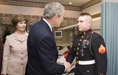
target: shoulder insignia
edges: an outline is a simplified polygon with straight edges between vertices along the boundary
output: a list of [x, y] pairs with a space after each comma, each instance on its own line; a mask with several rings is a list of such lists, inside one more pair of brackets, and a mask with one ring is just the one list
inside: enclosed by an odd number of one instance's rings
[[105, 47], [101, 44], [98, 50], [99, 53], [102, 54], [106, 53], [106, 51]]

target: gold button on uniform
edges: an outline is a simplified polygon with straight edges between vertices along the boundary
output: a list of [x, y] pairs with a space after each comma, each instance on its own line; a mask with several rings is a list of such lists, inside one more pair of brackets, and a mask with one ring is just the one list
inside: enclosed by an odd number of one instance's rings
[[77, 44], [80, 45], [80, 43]]
[[88, 69], [87, 72], [90, 72]]
[[86, 34], [86, 32], [83, 33]]
[[77, 64], [79, 64], [79, 61], [76, 61]]
[[78, 51], [76, 54], [78, 55]]
[[82, 39], [84, 36], [81, 36]]
[[75, 58], [78, 59], [78, 57]]
[[83, 47], [86, 48], [86, 46]]
[[81, 38], [80, 41], [82, 41]]
[[79, 48], [76, 49], [79, 50]]

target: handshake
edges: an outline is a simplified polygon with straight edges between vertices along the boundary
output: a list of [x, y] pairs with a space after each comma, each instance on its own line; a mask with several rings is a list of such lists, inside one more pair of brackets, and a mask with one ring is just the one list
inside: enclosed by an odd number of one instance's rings
[[65, 72], [70, 72], [71, 70], [71, 64], [65, 60], [64, 56], [61, 56], [61, 57], [57, 59], [57, 63], [65, 66]]
[[70, 72], [71, 70], [71, 64], [69, 62], [65, 62], [64, 64], [65, 68], [65, 72]]

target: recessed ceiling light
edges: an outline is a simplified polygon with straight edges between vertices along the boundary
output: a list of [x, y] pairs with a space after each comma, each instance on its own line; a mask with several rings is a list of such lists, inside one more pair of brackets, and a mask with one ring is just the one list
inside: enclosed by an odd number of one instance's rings
[[70, 6], [72, 3], [73, 2], [69, 2]]

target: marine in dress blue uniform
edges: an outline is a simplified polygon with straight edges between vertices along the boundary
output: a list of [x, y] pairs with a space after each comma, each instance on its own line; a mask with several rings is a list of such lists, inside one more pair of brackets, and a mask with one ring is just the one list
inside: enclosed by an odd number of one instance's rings
[[78, 35], [74, 38], [73, 45], [67, 57], [67, 62], [73, 63], [72, 62], [75, 57], [76, 58], [76, 62], [75, 75], [106, 75], [107, 67], [107, 56], [105, 44], [103, 39], [102, 36], [92, 31], [91, 28], [86, 31], [83, 31], [82, 33]]

